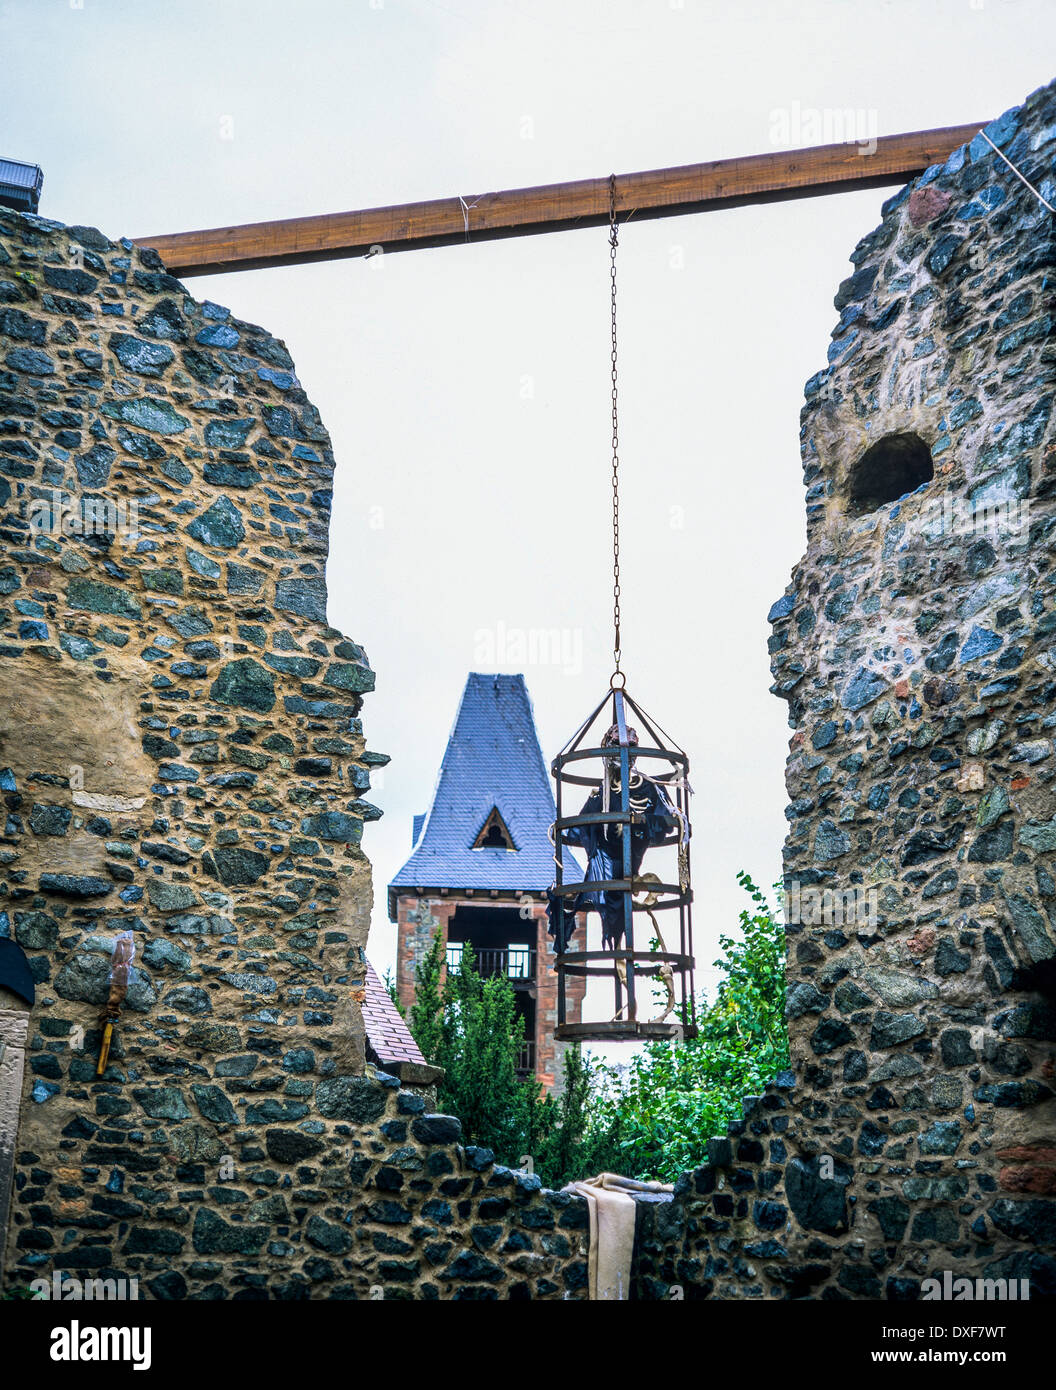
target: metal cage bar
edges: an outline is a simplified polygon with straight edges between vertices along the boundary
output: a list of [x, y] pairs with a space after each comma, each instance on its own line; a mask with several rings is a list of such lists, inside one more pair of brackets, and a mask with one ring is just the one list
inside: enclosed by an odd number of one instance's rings
[[[558, 1039], [612, 1041], [695, 1036], [694, 968], [689, 863], [689, 763], [687, 755], [624, 690], [612, 688], [550, 764], [555, 786], [555, 820], [553, 828], [555, 871], [552, 899], [559, 939], [566, 944], [553, 960], [557, 978], [557, 1023], [554, 1034]], [[641, 821], [631, 804], [631, 770], [639, 762], [666, 765], [667, 771], [649, 771], [645, 779], [661, 787], [680, 818], [678, 829], [643, 849], [679, 846], [679, 882], [648, 881], [634, 871], [631, 827]], [[621, 827], [618, 878], [564, 882], [568, 830], [591, 826]], [[586, 888], [591, 893], [622, 894], [623, 935], [616, 947], [603, 946], [601, 951], [569, 949], [575, 932], [575, 901]], [[570, 1022], [567, 1017], [567, 977], [612, 978], [615, 1015], [611, 1021]], [[580, 764], [601, 760], [603, 779], [618, 756], [619, 798], [608, 810], [565, 815], [565, 786], [599, 789], [599, 778], [570, 770]], [[671, 968], [677, 1021], [638, 1021], [636, 981], [660, 975], [662, 966]], [[678, 912], [678, 949], [647, 951], [635, 948], [635, 913]], [[616, 746], [601, 747], [600, 737], [588, 737], [608, 707], [618, 736]], [[630, 744], [628, 712], [639, 722], [653, 742]], [[636, 902], [633, 895], [648, 887], [650, 901]], [[592, 902], [583, 914], [601, 910]]]

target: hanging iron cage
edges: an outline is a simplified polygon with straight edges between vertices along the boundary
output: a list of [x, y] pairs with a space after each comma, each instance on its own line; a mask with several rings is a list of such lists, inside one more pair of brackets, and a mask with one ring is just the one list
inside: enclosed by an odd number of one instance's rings
[[[660, 730], [625, 690], [619, 671], [609, 692], [550, 766], [555, 782], [556, 818], [552, 829], [556, 880], [550, 894], [551, 931], [557, 956], [557, 1039], [606, 1041], [690, 1038], [695, 1034], [690, 865], [689, 764], [686, 753]], [[606, 976], [613, 984], [613, 1017], [607, 1020], [569, 1022], [566, 1015], [568, 977], [586, 977], [585, 1009], [597, 1004], [589, 982]], [[566, 848], [584, 850], [588, 860], [585, 879], [566, 881]], [[602, 949], [586, 949], [589, 924], [593, 913], [600, 917]], [[581, 810], [576, 790], [591, 788]], [[650, 872], [649, 855], [667, 873]]]

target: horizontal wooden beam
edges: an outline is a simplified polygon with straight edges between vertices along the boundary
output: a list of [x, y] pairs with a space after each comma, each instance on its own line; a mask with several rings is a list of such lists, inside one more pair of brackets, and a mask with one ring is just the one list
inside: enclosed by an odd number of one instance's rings
[[[138, 244], [156, 250], [173, 276], [192, 277], [376, 254], [378, 248], [387, 253], [603, 225], [609, 217], [609, 179], [603, 178], [435, 200], [404, 205], [138, 238]], [[750, 156], [616, 176], [617, 209], [620, 221], [671, 216], [900, 184], [947, 158], [951, 151], [975, 137], [983, 123], [879, 137], [871, 154], [854, 142]]]

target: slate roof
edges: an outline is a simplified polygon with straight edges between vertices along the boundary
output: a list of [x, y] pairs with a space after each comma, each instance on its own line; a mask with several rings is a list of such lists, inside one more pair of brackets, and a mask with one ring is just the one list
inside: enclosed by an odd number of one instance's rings
[[396, 1008], [384, 984], [368, 961], [367, 966], [365, 999], [361, 1009], [368, 1043], [381, 1068], [405, 1062], [426, 1066], [425, 1059], [413, 1038], [405, 1021]]
[[39, 166], [0, 157], [0, 205], [12, 207], [23, 212], [36, 212], [43, 181], [43, 175]]
[[[553, 851], [547, 834], [556, 814], [550, 780], [538, 741], [531, 704], [523, 675], [470, 673], [443, 760], [432, 804], [409, 859], [389, 884], [389, 916], [395, 920], [397, 891], [411, 887], [492, 890], [507, 892], [544, 891], [554, 880]], [[516, 850], [472, 847], [493, 808], [497, 808], [512, 836]], [[578, 881], [583, 875], [570, 853], [565, 850], [565, 881]]]
[[0, 182], [6, 183], [19, 188], [31, 189], [35, 187], [41, 172], [38, 166], [0, 157]]

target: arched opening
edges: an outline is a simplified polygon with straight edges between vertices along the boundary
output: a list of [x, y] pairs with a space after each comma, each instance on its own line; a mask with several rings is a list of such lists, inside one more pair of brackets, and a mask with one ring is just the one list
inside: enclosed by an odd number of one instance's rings
[[864, 515], [908, 495], [933, 478], [934, 470], [930, 449], [917, 434], [906, 432], [886, 435], [871, 445], [852, 467], [850, 475], [849, 510], [853, 515]]

